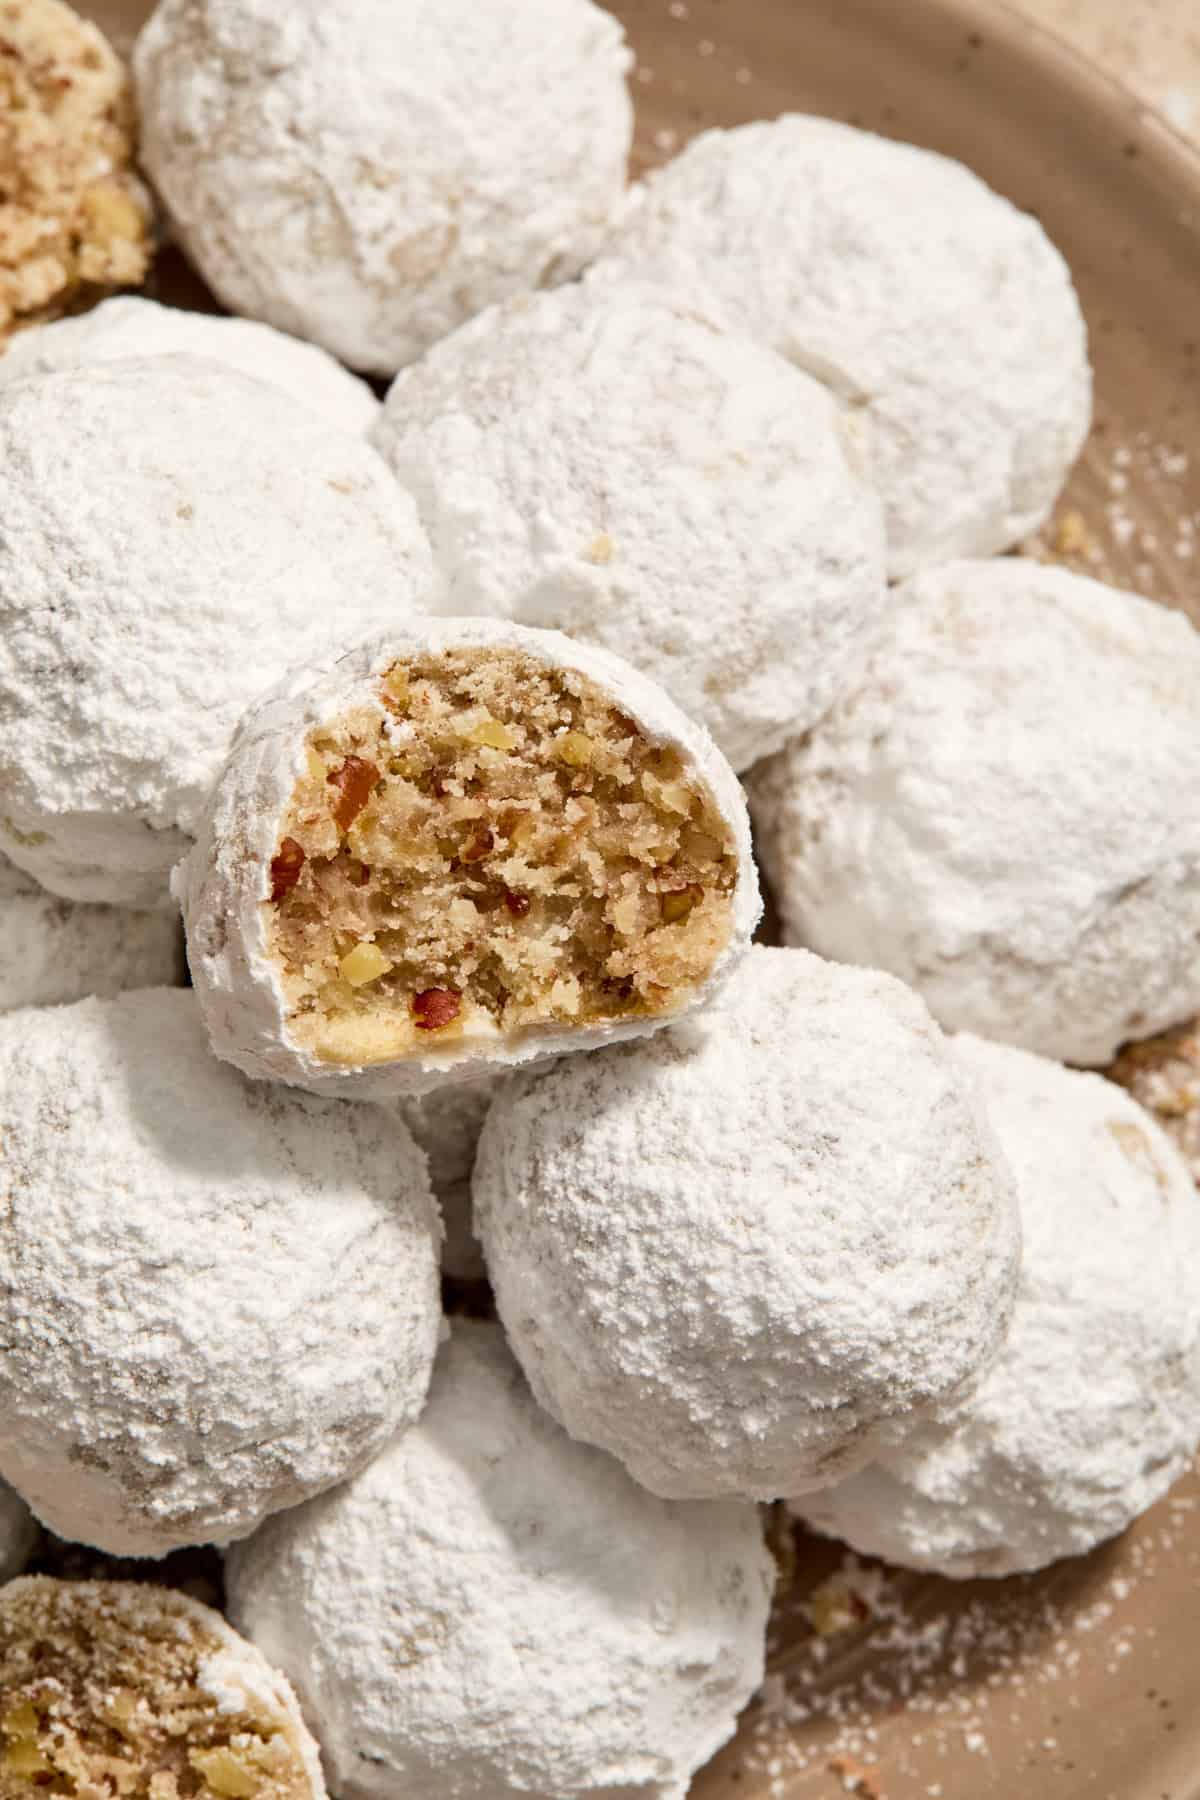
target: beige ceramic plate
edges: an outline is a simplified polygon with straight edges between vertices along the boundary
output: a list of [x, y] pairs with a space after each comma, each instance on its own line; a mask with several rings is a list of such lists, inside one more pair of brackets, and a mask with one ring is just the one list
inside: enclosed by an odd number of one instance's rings
[[[638, 53], [639, 167], [663, 160], [697, 130], [801, 108], [831, 115], [955, 155], [1043, 222], [1072, 264], [1091, 329], [1099, 399], [1096, 432], [1055, 522], [1035, 549], [1185, 608], [1200, 622], [1200, 560], [1192, 564], [1200, 513], [1200, 159], [1146, 110], [995, 0], [614, 0]], [[851, 1791], [898, 1800], [1041, 1800], [1198, 1800], [1200, 1785], [1200, 1483], [1189, 1479], [1121, 1542], [1037, 1579], [957, 1585], [847, 1565], [837, 1547], [797, 1539], [794, 1576], [776, 1615], [767, 1701], [749, 1714], [739, 1738], [695, 1784], [695, 1800], [799, 1800]], [[124, 45], [146, 9], [135, 0], [101, 0], [89, 10]], [[164, 297], [198, 298], [176, 274], [166, 276]]]

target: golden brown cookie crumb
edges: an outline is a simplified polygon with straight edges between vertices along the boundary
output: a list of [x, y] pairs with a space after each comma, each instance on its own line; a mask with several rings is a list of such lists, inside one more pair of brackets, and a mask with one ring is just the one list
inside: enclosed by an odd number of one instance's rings
[[316, 1752], [287, 1683], [215, 1613], [181, 1593], [146, 1585], [99, 1581], [71, 1583], [31, 1576], [0, 1589], [0, 1800], [35, 1800], [36, 1794], [78, 1796], [80, 1800], [270, 1800], [324, 1800]]
[[132, 170], [135, 134], [134, 105], [126, 70], [100, 32], [59, 0], [0, 0], [0, 345], [20, 326], [51, 318], [101, 293], [142, 282], [150, 259], [150, 206]]

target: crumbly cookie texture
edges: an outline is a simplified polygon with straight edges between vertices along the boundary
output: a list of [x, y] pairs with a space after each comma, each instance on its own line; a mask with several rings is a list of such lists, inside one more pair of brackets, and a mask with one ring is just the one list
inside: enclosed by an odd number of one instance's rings
[[952, 557], [990, 555], [1017, 543], [1046, 520], [1087, 434], [1092, 410], [1085, 326], [1068, 268], [1035, 219], [1022, 213], [957, 162], [829, 120], [794, 115], [702, 135], [639, 190], [593, 278], [599, 281], [649, 280], [686, 300], [703, 294], [705, 308], [827, 382], [869, 425], [875, 474], [885, 503], [891, 574], [901, 576]]
[[187, 848], [244, 707], [291, 666], [340, 633], [365, 631], [409, 612], [426, 594], [431, 572], [428, 546], [412, 505], [372, 449], [275, 388], [211, 360], [185, 354], [100, 363], [0, 385], [0, 851], [66, 898], [148, 907], [168, 903], [168, 871]]
[[1200, 1183], [1200, 1021], [1195, 1020], [1147, 1041], [1128, 1045], [1107, 1073], [1126, 1088], [1141, 1105], [1151, 1112], [1175, 1143], [1196, 1181]]
[[213, 1610], [184, 1594], [148, 1585], [105, 1581], [71, 1583], [30, 1576], [0, 1589], [0, 1800], [29, 1800], [41, 1792], [87, 1799], [114, 1794], [139, 1800], [325, 1800], [319, 1757], [289, 1684]]
[[475, 1215], [502, 1319], [537, 1397], [573, 1436], [613, 1452], [650, 1491], [676, 1498], [775, 1498], [833, 1482], [977, 1381], [997, 1353], [1010, 1316], [1021, 1243], [1009, 1175], [974, 1110], [970, 1087], [920, 1000], [888, 976], [830, 966], [800, 951], [753, 948], [716, 1004], [694, 1022], [651, 1039], [513, 1078], [498, 1097], [484, 1127], [474, 1172]]
[[110, 1001], [12, 1013], [0, 1018], [0, 1285], [0, 1473], [56, 1533], [117, 1555], [158, 1556], [183, 1545], [226, 1541], [355, 1472], [422, 1409], [440, 1328], [439, 1227], [422, 1157], [397, 1118], [380, 1108], [344, 1107], [248, 1083], [209, 1055], [192, 992], [142, 989]]
[[49, 318], [112, 289], [139, 283], [146, 274], [152, 252], [150, 202], [133, 172], [136, 133], [132, 94], [124, 67], [99, 30], [58, 0], [0, 0], [0, 346], [20, 326]]
[[187, 353], [206, 357], [280, 389], [338, 428], [361, 436], [371, 431], [381, 407], [369, 385], [319, 348], [254, 321], [184, 310], [136, 296], [118, 296], [104, 301], [87, 313], [21, 333], [0, 359], [0, 380], [133, 357]]
[[191, 968], [214, 1049], [255, 1078], [289, 1081], [323, 1092], [381, 1099], [496, 1072], [500, 1067], [651, 1031], [703, 1001], [738, 963], [761, 913], [742, 792], [721, 754], [651, 681], [604, 651], [503, 621], [415, 620], [289, 678], [246, 716], [198, 837], [174, 884], [185, 912]]
[[278, 1518], [230, 1555], [227, 1576], [233, 1620], [291, 1678], [322, 1746], [332, 1788], [345, 1800], [382, 1800], [403, 1791], [442, 1800], [520, 1793], [532, 1800], [581, 1800], [619, 1794], [633, 1800], [683, 1800], [691, 1774], [725, 1741], [763, 1674], [764, 1638], [774, 1573], [754, 1508], [728, 1503], [683, 1505], [660, 1501], [634, 1485], [615, 1461], [572, 1441], [535, 1405], [497, 1327], [458, 1320], [439, 1359], [426, 1414], [356, 1480], [319, 1501]]
[[1124, 1529], [1183, 1474], [1200, 1439], [1200, 1301], [1194, 1273], [1200, 1261], [1200, 1209], [1189, 1174], [1155, 1122], [1113, 1084], [1010, 1048], [962, 1036], [954, 1050], [977, 1081], [994, 1130], [1015, 1174], [1026, 1244], [1012, 1325], [999, 1358], [974, 1395], [942, 1427], [924, 1430], [839, 1487], [800, 1502], [805, 1519], [866, 1553], [956, 1577], [995, 1576], [1036, 1569], [1064, 1556], [1083, 1553]]
[[127, 989], [145, 986], [179, 986], [184, 980], [186, 970], [181, 922], [170, 911], [142, 912], [121, 908], [76, 904], [49, 893], [4, 858], [0, 856], [0, 1011], [70, 1002], [92, 995], [109, 997]]
[[1129, 1039], [1145, 1037], [1200, 1009], [1200, 754], [1194, 702], [1200, 687], [1200, 636], [1178, 613], [1071, 573], [1022, 560], [955, 563], [915, 578], [897, 595], [888, 637], [865, 684], [808, 734], [751, 773], [749, 785], [759, 853], [782, 916], [785, 938], [840, 960], [889, 969], [918, 990], [942, 1023], [1073, 1063], [1102, 1066]]
[[735, 768], [744, 768], [817, 720], [861, 672], [887, 605], [882, 507], [865, 474], [853, 421], [820, 386], [767, 349], [715, 329], [682, 302], [632, 286], [594, 292], [578, 285], [495, 308], [436, 348], [394, 382], [373, 440], [416, 501], [433, 548], [443, 612], [512, 618], [610, 648], [656, 679], [690, 716], [704, 723]]
[[412, 1096], [396, 1102], [412, 1136], [426, 1156], [431, 1183], [441, 1211], [443, 1226], [442, 1269], [446, 1275], [461, 1281], [479, 1281], [487, 1276], [482, 1250], [474, 1231], [471, 1179], [479, 1135], [501, 1078], [489, 1078], [468, 1084], [454, 1084], [421, 1096]]
[[0, 1583], [6, 1582], [18, 1575], [25, 1566], [37, 1539], [37, 1525], [25, 1504], [11, 1488], [0, 1481]]
[[316, 0], [162, 0], [136, 45], [135, 68], [143, 114], [143, 155], [181, 242], [229, 309], [322, 344], [351, 366], [389, 375], [482, 308], [514, 293], [571, 279], [596, 254], [624, 197], [633, 114], [624, 78], [631, 59], [618, 22], [585, 0], [341, 0], [335, 12]]

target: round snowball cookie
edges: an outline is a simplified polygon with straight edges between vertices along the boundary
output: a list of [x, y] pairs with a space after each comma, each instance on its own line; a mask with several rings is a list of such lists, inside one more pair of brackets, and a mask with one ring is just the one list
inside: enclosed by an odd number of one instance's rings
[[203, 1800], [252, 1795], [258, 1800], [325, 1800], [319, 1755], [288, 1682], [215, 1611], [180, 1592], [138, 1583], [68, 1582], [30, 1576], [0, 1589], [0, 1694], [4, 1702], [0, 1800], [23, 1800], [40, 1789], [75, 1794], [195, 1793]]
[[816, 721], [859, 674], [887, 606], [882, 512], [844, 412], [823, 388], [767, 349], [715, 329], [683, 304], [635, 287], [596, 292], [579, 287], [518, 299], [456, 333], [393, 383], [374, 441], [416, 502], [435, 555], [441, 611], [515, 618], [615, 650], [662, 684], [687, 714], [705, 724], [736, 770], [743, 769]]
[[966, 1029], [1072, 1063], [1103, 1065], [1124, 1041], [1165, 1027], [1200, 1010], [1200, 735], [1196, 728], [1200, 637], [1182, 615], [1062, 570], [1012, 560], [948, 565], [915, 578], [897, 598], [887, 640], [866, 683], [810, 733], [753, 773], [749, 784], [762, 862], [780, 909], [786, 939], [838, 960], [888, 969], [920, 991], [944, 1027]]
[[317, 347], [253, 321], [187, 311], [135, 296], [120, 296], [106, 301], [89, 312], [22, 333], [0, 360], [0, 380], [19, 375], [43, 374], [97, 362], [181, 352], [198, 355], [238, 370], [282, 390], [341, 430], [365, 435], [375, 423], [381, 407], [369, 386]]
[[334, 632], [355, 633], [407, 613], [425, 594], [430, 574], [428, 547], [411, 503], [370, 447], [269, 385], [204, 359], [181, 354], [76, 368], [0, 385], [0, 813], [0, 849], [52, 891], [77, 899], [147, 907], [167, 902], [169, 870], [187, 848], [239, 717], [248, 703]]
[[316, 1494], [355, 1472], [422, 1409], [440, 1328], [439, 1228], [422, 1157], [394, 1116], [383, 1109], [341, 1106], [251, 1085], [209, 1055], [193, 994], [185, 990], [141, 990], [134, 994], [0, 1017], [0, 1181], [8, 1202], [0, 1218], [0, 1473], [57, 1534], [118, 1555], [145, 1556], [247, 1534], [268, 1514]]
[[455, 1083], [418, 1097], [411, 1097], [397, 1101], [403, 1120], [426, 1157], [431, 1184], [440, 1207], [443, 1225], [442, 1270], [453, 1279], [476, 1282], [487, 1277], [482, 1250], [474, 1231], [471, 1180], [479, 1136], [498, 1087], [498, 1077], [465, 1084]]
[[743, 792], [718, 750], [649, 679], [605, 651], [496, 620], [414, 620], [288, 679], [245, 717], [193, 850], [174, 878], [187, 926], [190, 965], [214, 1050], [254, 1078], [283, 1080], [327, 1093], [381, 1099], [498, 1072], [500, 1067], [646, 1033], [708, 999], [744, 953], [761, 912]]
[[178, 917], [166, 911], [144, 912], [71, 903], [47, 892], [6, 859], [0, 857], [0, 1011], [70, 1002], [92, 995], [109, 996], [137, 986], [181, 986], [185, 977], [183, 938]]
[[143, 155], [181, 243], [227, 307], [323, 345], [351, 366], [389, 375], [492, 301], [574, 277], [599, 249], [624, 198], [633, 114], [624, 78], [631, 59], [616, 19], [584, 0], [341, 0], [335, 12], [316, 0], [161, 0], [137, 45], [135, 64], [143, 126]]
[[975, 1381], [996, 1354], [1009, 1319], [1019, 1256], [1019, 1227], [1008, 1174], [974, 1112], [970, 1087], [919, 999], [887, 976], [829, 966], [802, 952], [754, 948], [721, 998], [700, 1020], [639, 1045], [622, 1046], [512, 1079], [498, 1097], [484, 1127], [475, 1168], [475, 1216], [502, 1319], [537, 1397], [573, 1436], [613, 1452], [650, 1491], [669, 1497], [769, 1499], [830, 1483]]
[[636, 1487], [615, 1461], [569, 1440], [533, 1402], [497, 1326], [455, 1321], [422, 1420], [351, 1484], [271, 1523], [229, 1556], [227, 1579], [233, 1620], [291, 1678], [322, 1745], [331, 1786], [343, 1800], [385, 1800], [401, 1791], [437, 1800], [485, 1800], [518, 1792], [532, 1800], [585, 1800], [585, 1796], [683, 1800], [691, 1774], [726, 1740], [763, 1675], [765, 1633], [774, 1573], [755, 1509], [728, 1503], [687, 1506], [660, 1501]]
[[951, 557], [995, 554], [1034, 531], [1049, 515], [1089, 429], [1092, 396], [1085, 327], [1068, 268], [1035, 219], [1021, 212], [955, 161], [828, 120], [795, 115], [702, 135], [643, 187], [596, 271], [597, 280], [647, 279], [688, 301], [702, 293], [706, 309], [820, 377], [865, 417], [886, 512], [890, 571], [898, 577]]
[[28, 1509], [12, 1489], [0, 1481], [0, 1583], [9, 1581], [24, 1569], [38, 1536], [36, 1523]]
[[993, 1127], [1014, 1172], [1025, 1235], [1023, 1267], [1011, 1329], [996, 1364], [954, 1419], [924, 1430], [839, 1487], [803, 1501], [806, 1520], [866, 1553], [956, 1577], [997, 1576], [1036, 1569], [1064, 1556], [1083, 1553], [1126, 1528], [1183, 1474], [1200, 1440], [1200, 1197], [1169, 1141], [1134, 1101], [1099, 1076], [1070, 1071], [1027, 1053], [963, 1036], [954, 1048], [979, 1085]]

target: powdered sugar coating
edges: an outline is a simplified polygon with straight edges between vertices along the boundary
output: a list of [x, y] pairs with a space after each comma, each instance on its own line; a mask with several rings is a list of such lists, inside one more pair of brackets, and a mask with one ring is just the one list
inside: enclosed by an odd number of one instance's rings
[[674, 1498], [772, 1498], [825, 1484], [865, 1463], [880, 1446], [975, 1381], [998, 1351], [1012, 1306], [1020, 1233], [1007, 1173], [972, 1109], [971, 1091], [921, 1002], [888, 976], [830, 966], [803, 952], [754, 948], [719, 1001], [698, 1020], [652, 1039], [514, 1078], [497, 1098], [482, 1133], [475, 1174], [476, 1219], [502, 1319], [537, 1397], [572, 1435], [614, 1452], [649, 1490]]
[[0, 1018], [0, 1168], [9, 1205], [0, 1222], [0, 1472], [58, 1534], [122, 1555], [160, 1556], [174, 1547], [244, 1536], [268, 1514], [323, 1490], [360, 1468], [423, 1404], [439, 1331], [438, 1223], [422, 1160], [398, 1120], [377, 1108], [346, 1108], [247, 1084], [208, 1054], [193, 994], [184, 990], [145, 990], [115, 998]]
[[473, 1081], [511, 1067], [656, 1031], [677, 1015], [634, 1016], [493, 1038], [467, 1036], [399, 1060], [364, 1068], [323, 1062], [294, 1039], [288, 1028], [286, 996], [268, 946], [264, 903], [269, 893], [269, 868], [312, 729], [360, 706], [382, 715], [378, 679], [398, 657], [472, 645], [523, 652], [550, 668], [579, 672], [610, 696], [650, 742], [671, 746], [681, 755], [685, 775], [705, 784], [737, 847], [738, 879], [732, 898], [732, 934], [704, 986], [685, 1003], [690, 1008], [702, 1005], [725, 982], [746, 950], [762, 912], [744, 798], [736, 777], [702, 728], [690, 722], [650, 679], [601, 648], [577, 644], [556, 632], [536, 631], [503, 621], [418, 619], [360, 643], [333, 660], [296, 670], [245, 716], [191, 852], [175, 873], [173, 885], [184, 912], [191, 970], [213, 1050], [255, 1079], [283, 1081], [325, 1094], [380, 1100], [429, 1091], [449, 1080]]
[[20, 333], [0, 360], [0, 380], [19, 375], [42, 374], [93, 362], [180, 352], [204, 356], [278, 388], [343, 431], [365, 435], [375, 423], [380, 407], [370, 387], [319, 348], [258, 322], [174, 308], [139, 296], [125, 295], [109, 299], [87, 312]]
[[37, 1526], [32, 1516], [17, 1494], [5, 1484], [0, 1481], [0, 1583], [7, 1582], [22, 1572], [37, 1539]]
[[760, 1682], [773, 1570], [754, 1509], [726, 1503], [682, 1506], [639, 1491], [612, 1459], [570, 1441], [535, 1405], [495, 1326], [457, 1321], [439, 1360], [425, 1417], [350, 1485], [270, 1524], [231, 1554], [226, 1572], [235, 1623], [289, 1674], [322, 1744], [332, 1788], [345, 1800], [378, 1800], [408, 1790], [436, 1800], [519, 1792], [533, 1800], [622, 1795], [634, 1800], [683, 1800], [691, 1773], [732, 1734], [736, 1715]]
[[953, 564], [917, 577], [897, 596], [888, 636], [868, 681], [809, 734], [752, 774], [749, 784], [760, 855], [780, 908], [786, 938], [831, 957], [888, 969], [918, 989], [942, 1023], [1080, 1064], [1104, 1064], [1124, 1040], [1152, 1033], [1200, 1010], [1200, 736], [1195, 727], [1195, 696], [1200, 690], [1200, 636], [1178, 613], [1063, 570], [1013, 561]]
[[182, 930], [178, 917], [166, 911], [146, 912], [71, 903], [47, 892], [6, 859], [0, 857], [0, 1012], [22, 1007], [61, 1004], [93, 995], [110, 996], [132, 987], [181, 985], [185, 971]]
[[168, 871], [187, 847], [239, 716], [250, 700], [333, 631], [362, 631], [409, 610], [428, 586], [428, 547], [412, 506], [370, 447], [266, 384], [204, 359], [179, 354], [95, 365], [0, 385], [0, 786], [0, 849], [52, 891], [77, 899], [147, 907], [166, 902]]
[[776, 349], [826, 382], [867, 416], [875, 470], [887, 513], [890, 571], [897, 577], [952, 557], [995, 554], [1033, 532], [1048, 516], [1089, 429], [1092, 395], [1085, 326], [1067, 266], [1040, 226], [955, 161], [825, 119], [793, 115], [702, 135], [639, 190], [594, 279], [648, 279], [685, 299], [698, 294], [734, 328]]
[[1038, 1568], [1063, 1556], [1081, 1554], [1124, 1529], [1182, 1475], [1200, 1439], [1200, 1301], [1194, 1273], [1200, 1261], [1200, 1199], [1176, 1152], [1153, 1120], [1113, 1084], [1010, 1048], [962, 1035], [954, 1051], [977, 1080], [993, 1127], [1014, 1172], [1025, 1235], [1023, 1270], [1009, 1337], [990, 1373], [949, 1424], [922, 1431], [841, 1486], [800, 1503], [805, 1519], [864, 1552], [952, 1576], [1001, 1575]]
[[744, 768], [816, 721], [860, 671], [887, 604], [882, 511], [844, 412], [820, 386], [765, 348], [717, 330], [683, 304], [637, 286], [595, 291], [577, 286], [495, 308], [439, 346], [394, 382], [373, 440], [413, 496], [433, 546], [442, 611], [512, 618], [613, 649], [662, 684], [687, 714], [706, 725], [735, 768]]
[[316, 0], [161, 0], [135, 49], [143, 156], [183, 245], [227, 307], [323, 345], [352, 366], [389, 375], [483, 307], [510, 294], [572, 278], [598, 249], [624, 195], [633, 114], [624, 78], [631, 59], [616, 19], [584, 0], [341, 0], [335, 11]]
[[441, 1262], [444, 1273], [458, 1280], [475, 1281], [486, 1278], [482, 1249], [474, 1232], [471, 1178], [480, 1132], [498, 1087], [498, 1079], [487, 1079], [467, 1084], [457, 1084], [397, 1102], [401, 1116], [419, 1147], [426, 1155], [431, 1183], [441, 1210], [444, 1233]]

